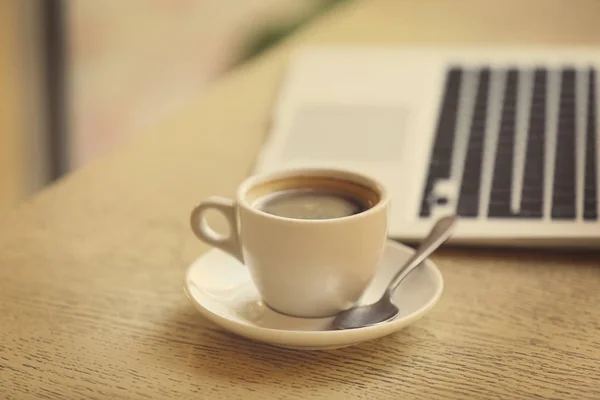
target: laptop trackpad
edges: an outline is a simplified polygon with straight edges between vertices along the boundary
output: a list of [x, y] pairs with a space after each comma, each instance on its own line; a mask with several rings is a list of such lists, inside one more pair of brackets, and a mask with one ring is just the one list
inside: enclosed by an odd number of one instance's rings
[[408, 109], [397, 105], [383, 105], [379, 106], [367, 105], [319, 105], [301, 107], [293, 118], [289, 137], [283, 149], [282, 156], [284, 160], [307, 159], [318, 161], [338, 160], [343, 161], [379, 162], [397, 161], [400, 157], [407, 121]]

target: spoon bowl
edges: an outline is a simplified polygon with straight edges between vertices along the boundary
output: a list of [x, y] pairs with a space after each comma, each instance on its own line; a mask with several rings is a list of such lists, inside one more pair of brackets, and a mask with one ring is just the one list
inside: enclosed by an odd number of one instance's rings
[[399, 314], [399, 309], [392, 301], [393, 296], [395, 291], [403, 280], [428, 257], [436, 250], [451, 236], [457, 221], [457, 216], [447, 216], [439, 219], [433, 227], [428, 235], [410, 259], [403, 265], [390, 282], [386, 291], [382, 297], [376, 302], [371, 304], [351, 308], [338, 314], [332, 322], [332, 328], [337, 329], [352, 329], [375, 325], [394, 319]]
[[332, 324], [335, 329], [352, 329], [365, 327], [375, 325], [386, 322], [395, 318], [399, 312], [398, 306], [394, 305], [389, 297], [384, 296], [378, 301], [368, 305], [357, 307], [341, 312], [334, 320]]

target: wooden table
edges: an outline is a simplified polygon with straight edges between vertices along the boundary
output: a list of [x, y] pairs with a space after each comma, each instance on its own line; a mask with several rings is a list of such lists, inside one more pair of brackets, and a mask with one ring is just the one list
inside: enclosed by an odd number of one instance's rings
[[511, 43], [596, 44], [600, 39], [600, 3], [579, 1], [504, 2], [461, 1], [412, 1], [354, 2], [332, 12], [272, 51], [230, 73], [194, 102], [109, 157], [79, 171], [35, 197], [0, 222], [0, 399], [71, 399], [216, 398], [429, 399], [600, 398], [600, 255], [446, 249], [435, 256], [446, 279], [446, 292], [435, 309], [417, 324], [384, 339], [330, 352], [296, 352], [253, 343], [224, 332], [199, 316], [182, 293], [183, 273], [190, 262], [208, 248], [193, 237], [188, 227], [188, 211], [200, 200], [211, 194], [232, 195], [237, 184], [250, 172], [259, 147], [268, 130], [270, 112], [291, 50], [306, 43], [473, 43], [480, 44]]

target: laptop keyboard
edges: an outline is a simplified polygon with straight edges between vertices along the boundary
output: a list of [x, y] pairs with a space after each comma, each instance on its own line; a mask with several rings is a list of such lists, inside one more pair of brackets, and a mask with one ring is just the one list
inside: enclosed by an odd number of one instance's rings
[[[420, 212], [422, 218], [430, 217], [437, 206], [453, 206], [457, 214], [466, 218], [486, 217], [500, 219], [519, 218], [523, 219], [582, 220], [594, 221], [598, 219], [596, 110], [596, 70], [591, 68], [533, 69], [492, 69], [488, 68], [468, 69], [455, 67], [448, 69]], [[438, 190], [438, 184], [448, 182], [457, 189], [453, 199]]]

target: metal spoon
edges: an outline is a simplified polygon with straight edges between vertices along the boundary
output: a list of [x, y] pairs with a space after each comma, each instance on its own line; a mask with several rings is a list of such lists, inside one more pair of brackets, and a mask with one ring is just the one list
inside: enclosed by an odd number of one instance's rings
[[391, 320], [399, 314], [399, 310], [392, 302], [392, 298], [395, 291], [401, 282], [417, 267], [449, 238], [458, 219], [454, 216], [447, 216], [439, 219], [413, 255], [398, 272], [391, 281], [386, 291], [377, 302], [367, 305], [355, 307], [339, 313], [333, 321], [331, 326], [335, 329], [345, 329], [358, 328], [373, 325]]

